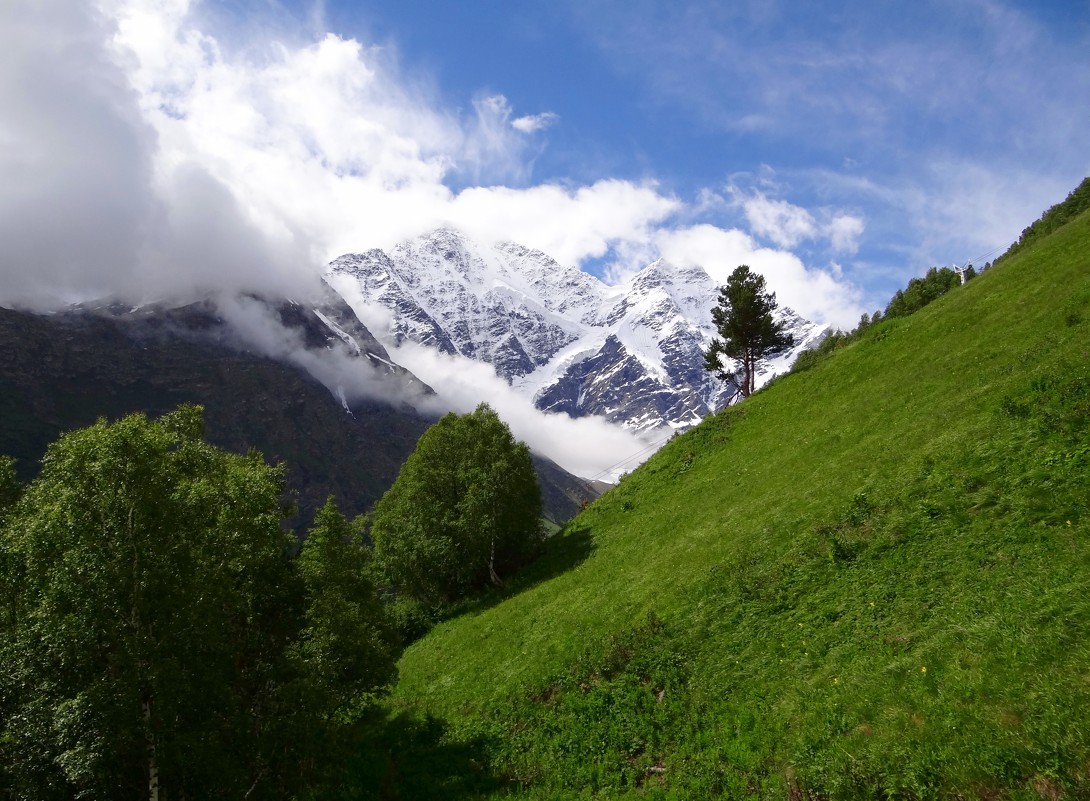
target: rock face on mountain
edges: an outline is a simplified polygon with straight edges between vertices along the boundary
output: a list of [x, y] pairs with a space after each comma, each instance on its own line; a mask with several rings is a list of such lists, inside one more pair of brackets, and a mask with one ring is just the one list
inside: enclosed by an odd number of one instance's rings
[[[392, 364], [385, 349], [335, 296], [310, 304], [250, 297], [215, 303], [206, 301], [179, 307], [147, 306], [136, 309], [104, 305], [42, 315], [0, 308], [0, 452], [14, 457], [22, 479], [33, 477], [46, 446], [67, 430], [92, 424], [100, 416], [114, 419], [136, 411], [157, 417], [184, 402], [204, 405], [207, 438], [216, 445], [242, 454], [254, 447], [273, 463], [283, 463], [298, 512], [292, 522], [303, 527], [330, 494], [348, 515], [362, 513], [389, 488], [422, 432], [435, 420], [396, 400], [432, 391], [410, 373]], [[546, 514], [559, 523], [575, 515], [582, 500], [595, 498], [600, 492], [545, 459], [535, 458]], [[357, 369], [345, 370], [344, 359]]]
[[[493, 365], [499, 375], [530, 397], [538, 408], [577, 416], [598, 415], [635, 431], [687, 427], [729, 402], [737, 388], [719, 381], [703, 370], [703, 353], [714, 334], [710, 318], [718, 287], [700, 267], [679, 268], [661, 260], [644, 268], [623, 285], [610, 286], [577, 269], [561, 265], [543, 253], [512, 243], [481, 245], [452, 230], [441, 229], [401, 244], [388, 254], [380, 250], [342, 256], [329, 265], [325, 280], [383, 342], [392, 348], [407, 340]], [[796, 339], [796, 347], [770, 360], [758, 382], [763, 382], [784, 369], [800, 351], [822, 338], [826, 328], [806, 321], [788, 309], [779, 310]]]

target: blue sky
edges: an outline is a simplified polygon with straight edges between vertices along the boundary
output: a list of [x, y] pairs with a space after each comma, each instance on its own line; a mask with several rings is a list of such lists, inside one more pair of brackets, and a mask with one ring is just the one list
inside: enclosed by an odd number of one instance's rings
[[[1086, 131], [1090, 118], [1090, 2], [859, 2], [677, 2], [586, 0], [552, 3], [455, 3], [434, 1], [310, 6], [311, 20], [394, 46], [407, 66], [436, 79], [446, 102], [457, 105], [481, 92], [501, 92], [520, 113], [556, 113], [527, 180], [655, 179], [664, 190], [688, 199], [732, 185], [744, 193], [758, 191], [809, 210], [830, 207], [861, 216], [867, 226], [857, 255], [837, 259], [875, 302], [933, 263], [960, 262], [1004, 246], [1047, 205], [1058, 200], [1090, 170]], [[743, 211], [707, 215], [708, 220], [745, 225]], [[839, 256], [805, 245], [798, 251], [817, 263]], [[980, 214], [947, 207], [977, 204]]]
[[[718, 278], [743, 259], [765, 273], [779, 297], [813, 318], [848, 326], [929, 266], [991, 256], [1090, 172], [1090, 3], [1003, 1], [884, 3], [557, 0], [549, 3], [418, 0], [367, 2], [244, 0], [97, 0], [75, 15], [62, 0], [14, 0], [0, 12], [0, 39], [9, 76], [33, 76], [0, 84], [9, 147], [1, 159], [0, 230], [16, 253], [33, 254], [42, 264], [31, 274], [7, 260], [0, 298], [34, 299], [44, 286], [66, 298], [120, 287], [154, 293], [234, 279], [282, 284], [345, 251], [385, 246], [440, 224], [455, 225], [480, 238], [514, 238], [615, 282], [657, 257], [703, 264]], [[18, 183], [44, 142], [50, 143], [36, 185]], [[25, 224], [34, 209], [57, 209], [54, 230]], [[70, 55], [32, 71], [58, 49]]]

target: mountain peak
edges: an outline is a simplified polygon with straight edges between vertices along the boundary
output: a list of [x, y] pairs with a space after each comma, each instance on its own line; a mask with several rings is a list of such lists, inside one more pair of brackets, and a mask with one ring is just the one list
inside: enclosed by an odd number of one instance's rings
[[[459, 231], [443, 227], [401, 243], [390, 251], [344, 256], [331, 264], [326, 279], [352, 306], [365, 312], [383, 307], [393, 322], [385, 327], [364, 321], [389, 348], [410, 340], [492, 365], [499, 374], [543, 410], [562, 410], [574, 416], [596, 414], [634, 430], [689, 426], [726, 403], [733, 394], [733, 387], [721, 383], [703, 369], [703, 353], [714, 335], [711, 317], [718, 287], [700, 265], [680, 267], [662, 258], [650, 263], [620, 287], [611, 287], [583, 271], [560, 264], [545, 253], [511, 241], [483, 245]], [[792, 317], [799, 344], [785, 359], [810, 344], [812, 323]]]

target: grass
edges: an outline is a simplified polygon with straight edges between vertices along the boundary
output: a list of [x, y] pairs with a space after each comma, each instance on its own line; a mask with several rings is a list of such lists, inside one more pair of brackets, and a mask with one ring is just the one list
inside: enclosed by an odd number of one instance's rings
[[1050, 798], [1090, 796], [1090, 437], [1090, 215], [1086, 213], [910, 317], [884, 321], [810, 371], [792, 375], [676, 439], [568, 525], [553, 547], [577, 537], [581, 554], [568, 570], [526, 583], [526, 590], [437, 626], [404, 653], [394, 700], [399, 709], [443, 718], [449, 739], [485, 744], [493, 795], [532, 798], [860, 798]]

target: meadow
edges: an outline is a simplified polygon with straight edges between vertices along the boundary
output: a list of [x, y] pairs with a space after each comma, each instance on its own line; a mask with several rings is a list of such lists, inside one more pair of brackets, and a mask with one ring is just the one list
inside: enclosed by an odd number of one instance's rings
[[1090, 796], [1090, 318], [1090, 213], [1082, 213], [911, 316], [883, 320], [810, 370], [790, 375], [673, 440], [552, 538], [547, 554], [512, 587], [438, 626], [404, 652], [392, 701], [402, 720], [442, 721], [436, 744], [474, 744], [470, 779], [447, 782], [448, 797], [589, 798], [1054, 798]]

